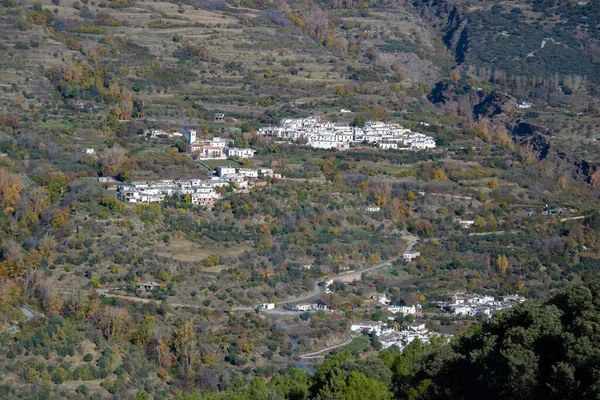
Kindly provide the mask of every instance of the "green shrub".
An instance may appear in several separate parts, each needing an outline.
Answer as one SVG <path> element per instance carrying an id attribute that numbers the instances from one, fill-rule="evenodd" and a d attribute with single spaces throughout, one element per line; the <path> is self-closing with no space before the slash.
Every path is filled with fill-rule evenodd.
<path id="1" fill-rule="evenodd" d="M 85 385 L 79 385 L 81 386 L 77 387 L 76 392 L 79 393 L 86 395 L 88 394 L 88 387 Z M 53 1 L 57 1 L 59 0 L 55 0 Z"/>
<path id="2" fill-rule="evenodd" d="M 21 42 L 17 42 L 16 44 L 15 42 L 14 48 L 18 50 L 29 50 L 30 48 L 30 47 L 27 43 Z"/>
<path id="3" fill-rule="evenodd" d="M 31 29 L 32 24 L 23 19 L 18 21 L 13 24 L 13 28 L 17 29 L 21 31 L 26 31 L 30 29 Z"/>

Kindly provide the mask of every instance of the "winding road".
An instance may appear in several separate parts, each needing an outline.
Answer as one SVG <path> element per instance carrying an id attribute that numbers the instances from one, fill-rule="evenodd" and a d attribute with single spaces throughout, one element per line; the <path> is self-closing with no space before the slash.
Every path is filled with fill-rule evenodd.
<path id="1" fill-rule="evenodd" d="M 31 320 L 34 316 L 34 313 L 32 312 L 28 309 L 24 307 L 19 307 L 19 309 L 25 316 L 27 321 Z M 0 330 L 0 332 L 12 334 L 18 332 L 21 328 L 17 325 L 13 325 L 13 326 Z"/>
<path id="2" fill-rule="evenodd" d="M 354 337 L 353 335 L 349 335 L 351 336 L 343 343 L 325 348 L 314 352 L 304 354 L 299 356 L 299 358 L 309 359 L 314 358 L 323 358 L 324 356 L 318 354 L 330 351 L 330 350 L 350 344 L 352 341 Z"/>
<path id="3" fill-rule="evenodd" d="M 341 274 L 329 278 L 329 280 L 337 281 L 344 280 L 342 281 L 360 279 L 364 273 L 371 272 L 390 265 L 400 257 L 395 257 L 374 266 L 360 270 Z M 321 280 L 317 280 L 313 282 L 313 291 L 310 293 L 301 297 L 277 302 L 278 305 L 302 302 L 318 296 L 322 291 L 322 287 L 318 285 Z M 414 240 L 409 242 L 404 252 L 410 252 L 414 246 L 418 243 L 418 240 Z M 276 310 L 263 310 L 263 312 L 271 312 Z"/>
<path id="4" fill-rule="evenodd" d="M 374 271 L 389 265 L 401 257 L 395 257 L 374 266 L 360 270 L 341 274 L 328 278 L 333 281 L 340 280 L 344 281 L 361 279 L 362 274 Z M 306 295 L 292 299 L 277 302 L 276 304 L 279 305 L 303 302 L 313 298 L 321 294 L 322 288 L 319 284 L 320 280 L 313 281 L 313 288 L 312 292 Z M 274 309 L 272 310 L 260 310 L 263 312 L 270 314 L 297 314 L 296 311 Z M 412 248 L 420 241 L 416 238 L 408 243 L 404 253 L 412 251 Z"/>
<path id="5" fill-rule="evenodd" d="M 343 281 L 360 279 L 362 274 L 374 271 L 389 265 L 401 257 L 395 257 L 374 266 L 360 270 L 341 274 L 328 278 L 333 281 L 345 280 Z M 235 307 L 227 309 L 203 307 L 199 305 L 176 303 L 169 303 L 170 307 L 175 307 L 201 309 L 207 309 L 215 311 L 225 311 L 230 310 L 234 312 L 248 312 L 260 308 L 260 304 L 253 307 Z M 318 285 L 323 279 L 313 281 L 313 288 L 311 292 L 300 297 L 277 302 L 276 305 L 281 305 L 302 302 L 306 301 L 315 297 L 322 293 L 322 287 Z M 97 289 L 98 294 L 102 296 L 116 298 L 144 303 L 154 302 L 156 300 L 109 293 L 109 289 Z M 260 310 L 264 313 L 278 315 L 298 315 L 298 311 L 283 310 L 278 308 L 270 310 Z M 416 238 L 412 238 L 415 239 L 408 243 L 404 253 L 411 251 L 413 247 L 420 241 Z"/>

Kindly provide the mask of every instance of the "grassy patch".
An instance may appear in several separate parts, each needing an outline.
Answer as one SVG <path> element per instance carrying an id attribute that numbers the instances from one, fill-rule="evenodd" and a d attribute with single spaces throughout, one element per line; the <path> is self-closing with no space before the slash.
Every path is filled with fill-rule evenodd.
<path id="1" fill-rule="evenodd" d="M 362 351 L 370 345 L 370 341 L 368 337 L 364 336 L 361 336 L 354 338 L 351 343 L 344 347 L 345 350 L 349 350 L 351 352 L 358 351 Z"/>

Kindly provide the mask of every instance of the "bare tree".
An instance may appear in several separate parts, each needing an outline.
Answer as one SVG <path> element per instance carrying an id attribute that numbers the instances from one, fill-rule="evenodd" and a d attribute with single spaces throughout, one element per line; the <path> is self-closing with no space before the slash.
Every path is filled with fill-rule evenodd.
<path id="1" fill-rule="evenodd" d="M 113 174 L 118 166 L 124 161 L 125 155 L 125 150 L 116 143 L 112 148 L 107 148 L 98 154 L 98 158 L 103 170 L 109 174 Z"/>
<path id="2" fill-rule="evenodd" d="M 98 327 L 106 339 L 111 342 L 113 338 L 120 334 L 124 326 L 125 318 L 127 314 L 125 310 L 121 308 L 107 307 L 95 313 L 92 317 Z"/>
<path id="3" fill-rule="evenodd" d="M 60 310 L 63 304 L 63 299 L 57 291 L 55 285 L 45 279 L 38 283 L 36 291 L 37 296 L 45 313 L 52 314 L 57 314 Z"/>
<path id="4" fill-rule="evenodd" d="M 6 304 L 10 302 L 12 297 L 13 292 L 15 287 L 15 282 L 11 279 L 4 278 L 0 279 L 0 304 Z"/>
<path id="5" fill-rule="evenodd" d="M 20 264 L 23 260 L 23 256 L 21 244 L 13 239 L 9 238 L 4 240 L 2 247 L 3 247 L 3 254 L 5 260 L 11 259 Z"/>

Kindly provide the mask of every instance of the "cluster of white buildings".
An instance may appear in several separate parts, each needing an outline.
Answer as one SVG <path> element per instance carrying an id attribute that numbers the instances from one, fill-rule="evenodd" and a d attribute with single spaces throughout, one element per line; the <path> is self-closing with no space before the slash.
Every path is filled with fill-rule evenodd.
<path id="1" fill-rule="evenodd" d="M 238 158 L 253 158 L 255 154 L 255 150 L 248 148 L 237 148 L 229 146 L 228 141 L 219 137 L 215 137 L 211 139 L 202 140 L 197 138 L 197 134 L 195 130 L 189 131 L 187 136 L 188 140 L 188 151 L 191 155 L 201 159 L 215 159 Z"/>
<path id="2" fill-rule="evenodd" d="M 217 175 L 203 179 L 149 181 L 135 182 L 117 187 L 119 198 L 123 201 L 131 203 L 144 203 L 163 202 L 166 196 L 180 195 L 178 196 L 190 195 L 192 205 L 211 206 L 221 197 L 216 189 L 232 185 L 234 189 L 238 191 L 265 185 L 264 181 L 258 179 L 266 177 L 281 178 L 280 174 L 276 173 L 270 168 L 255 168 L 217 167 Z"/>
<path id="3" fill-rule="evenodd" d="M 458 316 L 472 316 L 483 315 L 489 318 L 499 311 L 508 308 L 525 301 L 524 297 L 517 294 L 513 295 L 505 296 L 500 300 L 496 300 L 493 296 L 484 296 L 476 294 L 471 295 L 463 294 L 457 294 L 452 297 L 452 300 L 444 302 L 438 302 L 437 305 L 442 311 L 451 313 Z"/>
<path id="4" fill-rule="evenodd" d="M 371 321 L 359 322 L 352 324 L 351 331 L 357 333 L 373 333 L 377 336 L 382 346 L 383 350 L 395 345 L 402 351 L 408 344 L 417 339 L 424 343 L 429 343 L 430 339 L 435 336 L 439 336 L 439 334 L 427 329 L 424 324 L 418 324 L 409 326 L 405 329 L 401 330 L 397 330 L 392 328 L 387 328 L 385 323 L 379 321 L 375 322 Z"/>
<path id="5" fill-rule="evenodd" d="M 281 178 L 281 174 L 275 172 L 270 168 L 236 168 L 232 166 L 227 166 L 223 167 L 217 167 L 217 176 L 221 179 L 230 179 L 239 178 L 244 179 L 264 177 Z"/>
<path id="6" fill-rule="evenodd" d="M 155 130 L 148 130 L 145 132 L 151 139 L 164 138 L 183 137 L 184 135 L 183 133 L 179 132 L 169 132 L 157 129 L 153 129 Z"/>
<path id="7" fill-rule="evenodd" d="M 417 315 L 417 310 L 421 310 L 421 305 L 414 306 L 398 305 L 394 306 L 390 305 L 392 300 L 385 295 L 373 295 L 371 298 L 381 304 L 387 306 L 387 310 L 393 314 L 397 314 L 399 313 L 405 315 L 410 315 L 408 314 Z"/>
<path id="8" fill-rule="evenodd" d="M 389 124 L 382 122 L 368 121 L 364 128 L 339 125 L 329 122 L 321 122 L 318 116 L 305 118 L 291 119 L 283 119 L 277 127 L 263 127 L 257 132 L 264 136 L 295 141 L 304 141 L 310 146 L 316 148 L 330 149 L 334 148 L 341 149 L 349 148 L 351 144 L 362 143 L 364 142 L 378 146 L 383 149 L 396 149 L 419 150 L 435 148 L 436 144 L 433 137 L 411 131 L 399 125 Z"/>
<path id="9" fill-rule="evenodd" d="M 144 203 L 163 202 L 166 196 L 181 195 L 189 195 L 191 199 L 191 203 L 197 205 L 212 206 L 216 200 L 221 197 L 214 188 L 230 184 L 228 182 L 217 179 L 206 180 L 196 179 L 192 179 L 188 181 L 172 180 L 168 180 L 141 182 L 134 182 L 128 185 L 122 185 L 118 186 L 118 193 L 120 200 L 130 203 Z"/>

